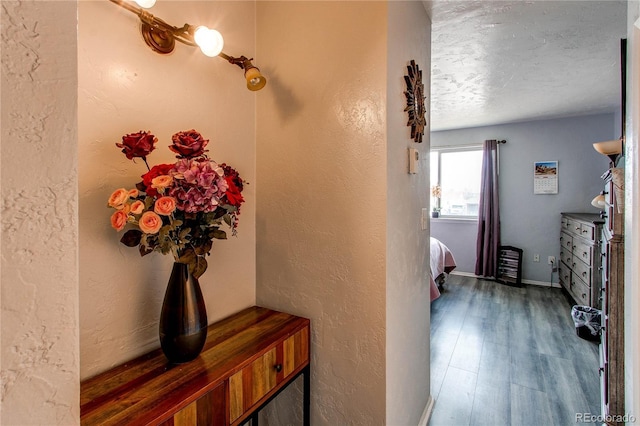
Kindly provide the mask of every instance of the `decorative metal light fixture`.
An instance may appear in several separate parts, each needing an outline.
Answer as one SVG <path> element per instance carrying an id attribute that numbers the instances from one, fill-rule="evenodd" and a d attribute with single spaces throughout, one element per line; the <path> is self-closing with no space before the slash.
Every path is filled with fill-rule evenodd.
<path id="1" fill-rule="evenodd" d="M 224 43 L 222 35 L 214 29 L 210 29 L 204 26 L 194 26 L 186 23 L 181 27 L 173 26 L 143 9 L 151 7 L 155 4 L 155 0 L 136 0 L 137 4 L 142 7 L 135 6 L 125 0 L 109 0 L 121 7 L 137 15 L 141 22 L 141 33 L 146 44 L 154 51 L 161 54 L 168 54 L 175 49 L 175 40 L 190 46 L 199 47 L 204 54 L 211 57 L 218 56 L 243 69 L 248 90 L 255 91 L 262 89 L 266 83 L 266 79 L 251 62 L 254 58 L 248 58 L 244 56 L 236 57 L 229 56 L 222 51 Z"/>

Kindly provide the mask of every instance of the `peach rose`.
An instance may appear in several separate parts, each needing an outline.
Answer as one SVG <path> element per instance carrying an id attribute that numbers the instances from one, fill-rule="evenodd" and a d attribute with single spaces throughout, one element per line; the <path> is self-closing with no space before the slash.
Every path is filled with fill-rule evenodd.
<path id="1" fill-rule="evenodd" d="M 116 210 L 112 215 L 110 220 L 111 222 L 111 226 L 117 231 L 121 231 L 125 226 L 127 222 L 128 216 L 124 211 L 120 210 Z"/>
<path id="2" fill-rule="evenodd" d="M 150 234 L 154 234 L 158 232 L 161 228 L 163 224 L 161 218 L 156 213 L 151 211 L 146 211 L 148 212 L 143 213 L 139 221 L 139 227 L 142 232 Z"/>
<path id="3" fill-rule="evenodd" d="M 128 191 L 130 199 L 131 198 L 137 198 L 139 194 L 139 190 L 135 188 L 133 189 L 131 189 Z"/>
<path id="4" fill-rule="evenodd" d="M 173 180 L 172 176 L 166 175 L 161 175 L 152 179 L 151 183 L 151 187 L 161 191 L 160 192 L 170 186 Z"/>
<path id="5" fill-rule="evenodd" d="M 154 207 L 154 212 L 160 215 L 167 216 L 171 215 L 175 211 L 176 207 L 176 198 L 168 196 L 164 196 L 156 200 Z"/>
<path id="6" fill-rule="evenodd" d="M 130 212 L 133 214 L 141 214 L 143 211 L 145 206 L 143 202 L 139 200 L 136 200 L 131 204 L 130 208 Z"/>
<path id="7" fill-rule="evenodd" d="M 123 188 L 119 188 L 113 192 L 109 198 L 108 203 L 109 206 L 118 209 L 122 209 L 124 204 L 129 198 L 129 191 Z"/>

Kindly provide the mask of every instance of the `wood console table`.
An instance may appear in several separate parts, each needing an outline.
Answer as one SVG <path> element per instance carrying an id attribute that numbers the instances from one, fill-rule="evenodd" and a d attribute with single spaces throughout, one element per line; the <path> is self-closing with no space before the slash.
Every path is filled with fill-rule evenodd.
<path id="1" fill-rule="evenodd" d="M 300 375 L 304 376 L 303 415 L 305 426 L 309 426 L 310 386 L 310 320 L 260 307 L 251 307 L 209 326 L 206 344 L 200 356 L 189 363 L 173 365 L 169 363 L 159 349 L 87 380 L 81 383 L 81 425 L 195 425 L 236 426 L 252 420 L 252 426 L 257 426 L 258 411 Z"/>

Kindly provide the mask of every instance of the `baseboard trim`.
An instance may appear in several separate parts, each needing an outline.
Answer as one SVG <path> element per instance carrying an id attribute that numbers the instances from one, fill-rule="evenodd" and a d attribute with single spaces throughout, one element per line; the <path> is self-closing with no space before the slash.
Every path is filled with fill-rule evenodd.
<path id="1" fill-rule="evenodd" d="M 560 283 L 553 282 L 550 286 L 550 282 L 545 282 L 533 280 L 527 280 L 523 279 L 522 282 L 524 284 L 540 286 L 546 287 L 561 288 Z M 483 278 L 478 276 L 473 273 L 458 271 L 453 270 L 450 275 L 456 275 L 469 277 L 476 278 Z"/>
<path id="2" fill-rule="evenodd" d="M 418 426 L 427 426 L 431 413 L 432 413 L 435 401 L 430 394 L 427 403 L 420 420 L 418 424 Z"/>
<path id="3" fill-rule="evenodd" d="M 455 270 L 451 272 L 450 275 L 457 275 L 464 276 L 468 277 L 479 278 L 478 276 L 473 273 L 458 271 Z"/>

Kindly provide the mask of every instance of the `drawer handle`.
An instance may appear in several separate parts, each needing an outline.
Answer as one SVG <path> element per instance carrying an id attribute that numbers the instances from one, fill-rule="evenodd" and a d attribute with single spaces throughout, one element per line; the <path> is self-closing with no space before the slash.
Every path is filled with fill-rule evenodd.
<path id="1" fill-rule="evenodd" d="M 583 300 L 584 299 L 586 299 L 586 295 L 587 296 L 584 292 L 582 295 Z"/>
<path id="2" fill-rule="evenodd" d="M 582 276 L 586 278 L 587 274 L 588 273 L 584 272 L 583 271 Z"/>
<path id="3" fill-rule="evenodd" d="M 579 225 L 578 227 L 575 227 L 575 230 L 580 230 L 580 229 Z"/>
<path id="4" fill-rule="evenodd" d="M 583 252 L 583 257 L 587 257 L 588 255 L 588 253 L 587 252 Z"/>
<path id="5" fill-rule="evenodd" d="M 283 367 L 282 364 L 276 364 L 274 367 L 275 371 L 279 373 L 280 372 L 281 372 Z"/>
<path id="6" fill-rule="evenodd" d="M 590 231 L 586 230 L 582 230 L 582 233 L 587 233 Z"/>
<path id="7" fill-rule="evenodd" d="M 603 190 L 604 191 L 601 191 L 600 195 L 604 195 L 603 196 L 608 194 L 608 192 Z"/>
<path id="8" fill-rule="evenodd" d="M 572 249 L 575 249 L 576 247 L 576 245 L 574 245 L 573 244 Z"/>
<path id="9" fill-rule="evenodd" d="M 600 217 L 603 219 L 607 218 L 607 216 L 605 212 L 603 211 L 601 212 L 600 213 Z"/>

